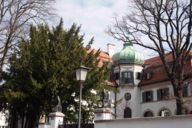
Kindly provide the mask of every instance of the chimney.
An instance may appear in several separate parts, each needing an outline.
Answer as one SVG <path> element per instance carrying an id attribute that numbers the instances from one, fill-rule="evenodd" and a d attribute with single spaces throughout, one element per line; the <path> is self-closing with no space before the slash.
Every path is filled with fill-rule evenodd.
<path id="1" fill-rule="evenodd" d="M 111 56 L 112 57 L 115 51 L 114 52 L 115 46 L 115 45 L 111 43 L 108 43 L 107 46 L 107 51 L 110 57 Z"/>

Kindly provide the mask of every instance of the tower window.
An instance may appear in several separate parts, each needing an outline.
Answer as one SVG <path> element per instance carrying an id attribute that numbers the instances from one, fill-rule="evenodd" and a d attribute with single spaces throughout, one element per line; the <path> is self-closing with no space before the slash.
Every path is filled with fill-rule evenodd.
<path id="1" fill-rule="evenodd" d="M 122 81 L 124 84 L 133 83 L 133 72 L 129 71 L 125 72 L 122 72 Z"/>

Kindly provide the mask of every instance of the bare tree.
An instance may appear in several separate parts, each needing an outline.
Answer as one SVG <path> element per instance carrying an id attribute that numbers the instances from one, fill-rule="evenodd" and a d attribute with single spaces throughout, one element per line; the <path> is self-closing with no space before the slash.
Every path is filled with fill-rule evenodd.
<path id="1" fill-rule="evenodd" d="M 191 31 L 192 25 L 192 0 L 132 0 L 132 12 L 123 17 L 122 20 L 115 20 L 115 24 L 109 28 L 108 33 L 118 40 L 124 41 L 131 40 L 133 43 L 154 51 L 158 54 L 162 62 L 163 66 L 170 81 L 172 85 L 176 99 L 177 113 L 178 115 L 182 114 L 183 100 L 182 94 L 184 79 L 185 81 L 184 72 L 184 66 L 189 55 L 192 46 L 191 39 L 192 29 Z M 143 43 L 140 39 L 141 36 L 146 36 L 151 42 L 151 44 L 147 43 Z M 173 59 L 171 63 L 165 57 L 169 51 L 172 55 Z"/>
<path id="2" fill-rule="evenodd" d="M 51 13 L 53 9 L 51 6 L 54 1 L 55 0 L 0 0 L 0 73 L 2 72 L 4 64 L 5 64 L 8 57 L 9 57 L 11 48 L 13 48 L 16 44 L 19 38 L 24 38 L 27 31 L 31 23 L 35 24 L 46 20 L 49 16 L 53 15 L 53 13 Z"/>

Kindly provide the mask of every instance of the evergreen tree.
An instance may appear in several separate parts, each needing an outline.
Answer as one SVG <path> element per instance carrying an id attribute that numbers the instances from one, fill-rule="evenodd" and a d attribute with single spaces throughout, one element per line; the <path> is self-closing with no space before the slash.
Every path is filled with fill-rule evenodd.
<path id="1" fill-rule="evenodd" d="M 79 92 L 79 84 L 75 76 L 75 70 L 79 65 L 83 65 L 92 69 L 88 74 L 87 80 L 84 84 L 83 93 L 83 101 L 82 108 L 83 122 L 88 122 L 93 120 L 93 112 L 96 105 L 96 95 L 90 90 L 99 90 L 105 83 L 107 72 L 106 67 L 98 68 L 98 63 L 99 49 L 96 54 L 92 52 L 86 53 L 87 49 L 83 48 L 83 36 L 79 34 L 80 28 L 73 24 L 69 30 L 64 30 L 62 19 L 60 23 L 57 27 L 50 29 L 46 25 L 31 26 L 29 38 L 28 40 L 21 40 L 20 44 L 14 51 L 14 53 L 10 59 L 10 67 L 8 72 L 4 73 L 4 78 L 5 82 L 3 86 L 5 89 L 2 96 L 8 104 L 8 108 L 10 112 L 10 123 L 11 127 L 17 128 L 18 120 L 19 118 L 21 120 L 22 128 L 33 128 L 37 125 L 39 117 L 41 113 L 49 114 L 57 103 L 57 96 L 61 97 L 62 106 L 66 121 L 75 122 L 77 121 L 77 115 L 79 106 L 78 102 Z M 88 43 L 92 44 L 93 40 Z"/>

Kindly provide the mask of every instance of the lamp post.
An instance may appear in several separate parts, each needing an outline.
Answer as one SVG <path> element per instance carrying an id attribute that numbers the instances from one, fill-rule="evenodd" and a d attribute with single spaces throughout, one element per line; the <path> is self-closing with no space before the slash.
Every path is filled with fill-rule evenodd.
<path id="1" fill-rule="evenodd" d="M 76 71 L 76 80 L 80 82 L 80 89 L 79 104 L 79 113 L 78 117 L 79 115 L 78 120 L 78 128 L 81 128 L 81 107 L 82 93 L 83 82 L 86 80 L 87 73 L 89 70 L 89 68 L 82 66 L 81 66 L 77 68 Z"/>

